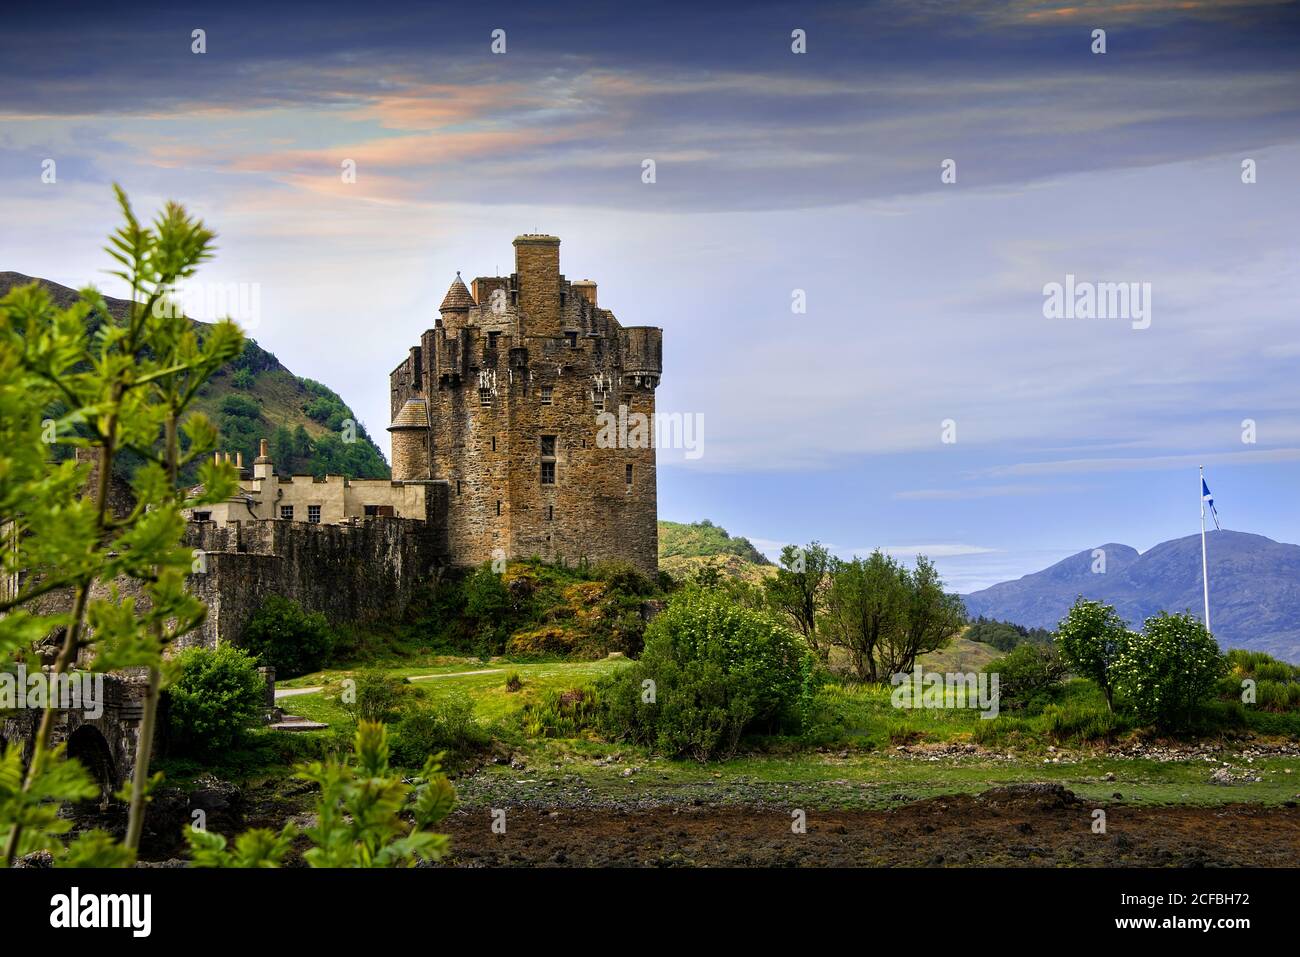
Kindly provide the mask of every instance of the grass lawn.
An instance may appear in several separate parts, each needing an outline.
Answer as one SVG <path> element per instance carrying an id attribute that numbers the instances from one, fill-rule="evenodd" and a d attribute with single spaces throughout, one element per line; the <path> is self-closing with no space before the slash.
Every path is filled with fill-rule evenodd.
<path id="1" fill-rule="evenodd" d="M 1213 804 L 1246 801 L 1274 804 L 1295 800 L 1300 789 L 1300 757 L 1240 757 L 1241 745 L 1228 744 L 1214 762 L 1201 756 L 1165 761 L 1122 756 L 1091 745 L 1055 746 L 1032 719 L 1006 713 L 988 723 L 972 710 L 900 710 L 892 707 L 888 688 L 836 686 L 823 691 L 816 719 L 825 723 L 824 741 L 815 727 L 806 741 L 767 739 L 753 751 L 724 762 L 704 765 L 655 757 L 636 747 L 584 739 L 528 739 L 510 719 L 549 688 L 561 690 L 586 684 L 626 664 L 620 659 L 519 664 L 462 659 L 390 669 L 390 673 L 408 679 L 409 693 L 433 701 L 440 696 L 465 695 L 472 701 L 476 718 L 509 744 L 515 756 L 512 765 L 490 764 L 456 782 L 467 804 L 501 800 L 567 802 L 639 800 L 722 803 L 802 802 L 811 807 L 880 807 L 900 801 L 1024 782 L 1056 782 L 1089 800 L 1146 804 Z M 285 699 L 280 704 L 292 713 L 344 728 L 352 721 L 338 699 L 343 680 L 356 672 L 330 669 L 286 684 L 293 686 L 323 686 L 324 691 Z M 998 734 L 976 753 L 935 753 L 934 745 L 971 744 L 980 725 L 997 723 Z M 1263 779 L 1230 785 L 1211 784 L 1211 775 L 1221 762 Z M 1084 682 L 1068 687 L 1066 701 L 1086 702 L 1097 692 Z M 506 676 L 518 672 L 524 687 L 513 693 L 506 690 Z M 907 751 L 898 750 L 901 740 L 910 743 Z"/>

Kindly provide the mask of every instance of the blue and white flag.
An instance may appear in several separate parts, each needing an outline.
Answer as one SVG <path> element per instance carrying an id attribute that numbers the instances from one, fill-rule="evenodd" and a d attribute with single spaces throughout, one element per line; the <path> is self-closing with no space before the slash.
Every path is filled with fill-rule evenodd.
<path id="1" fill-rule="evenodd" d="M 1202 476 L 1202 499 L 1204 504 L 1208 507 L 1213 518 L 1216 530 L 1221 530 L 1215 507 L 1213 497 L 1204 478 Z"/>

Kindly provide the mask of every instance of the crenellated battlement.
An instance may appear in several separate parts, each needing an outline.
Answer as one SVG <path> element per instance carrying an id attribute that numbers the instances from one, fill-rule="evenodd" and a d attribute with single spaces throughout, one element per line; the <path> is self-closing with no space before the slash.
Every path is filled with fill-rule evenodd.
<path id="1" fill-rule="evenodd" d="M 662 329 L 648 326 L 622 326 L 612 311 L 598 307 L 598 285 L 590 279 L 568 281 L 560 271 L 558 237 L 526 233 L 515 238 L 515 271 L 508 276 L 476 277 L 468 287 L 458 274 L 439 306 L 439 316 L 390 376 L 393 478 L 402 481 L 443 479 L 450 489 L 449 522 L 452 562 L 467 565 L 503 556 L 576 560 L 624 559 L 650 571 L 657 569 L 657 502 L 654 448 L 597 448 L 597 416 L 625 404 L 633 411 L 654 414 L 655 390 L 662 374 Z"/>

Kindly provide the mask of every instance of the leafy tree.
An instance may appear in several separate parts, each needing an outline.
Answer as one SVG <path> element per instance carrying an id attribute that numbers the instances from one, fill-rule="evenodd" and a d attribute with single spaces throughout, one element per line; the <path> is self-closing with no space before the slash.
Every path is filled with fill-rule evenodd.
<path id="1" fill-rule="evenodd" d="M 1112 606 L 1079 597 L 1058 626 L 1056 637 L 1056 646 L 1063 660 L 1075 674 L 1092 680 L 1102 689 L 1109 710 L 1113 711 L 1113 669 L 1132 639 L 1132 634 Z"/>
<path id="2" fill-rule="evenodd" d="M 906 594 L 902 627 L 889 633 L 882 645 L 882 672 L 888 675 L 912 671 L 917 657 L 946 646 L 964 623 L 964 606 L 959 598 L 944 591 L 943 584 L 933 563 L 926 556 L 918 556 L 914 569 L 900 569 L 899 575 Z"/>
<path id="3" fill-rule="evenodd" d="M 831 557 L 827 549 L 815 541 L 804 548 L 788 545 L 783 548 L 780 557 L 780 566 L 775 577 L 766 579 L 764 583 L 771 605 L 787 616 L 799 630 L 812 650 L 824 664 L 829 658 L 830 642 L 819 642 L 817 632 L 818 603 L 819 597 L 831 568 Z"/>
<path id="4" fill-rule="evenodd" d="M 313 845 L 303 856 L 310 867 L 413 867 L 417 862 L 441 860 L 449 848 L 449 836 L 428 830 L 444 820 L 455 806 L 456 792 L 433 757 L 427 759 L 421 772 L 410 784 L 390 769 L 387 733 L 382 724 L 364 721 L 357 728 L 353 756 L 299 766 L 296 777 L 319 785 L 321 792 L 316 809 L 316 825 L 301 832 Z M 234 850 L 228 850 L 226 838 L 205 830 L 186 829 L 194 867 L 279 867 L 298 831 L 291 823 L 278 833 L 265 829 L 252 829 L 236 839 Z M 400 815 L 409 810 L 412 820 L 409 826 Z"/>
<path id="5" fill-rule="evenodd" d="M 1193 721 L 1198 706 L 1212 695 L 1216 682 L 1226 671 L 1226 661 L 1213 637 L 1198 618 L 1186 613 L 1173 615 L 1162 612 L 1145 620 L 1143 632 L 1131 635 L 1113 667 L 1114 688 L 1140 719 L 1164 727 L 1185 727 Z"/>
<path id="6" fill-rule="evenodd" d="M 733 753 L 743 733 L 758 730 L 796 729 L 801 721 L 813 663 L 795 633 L 769 615 L 736 605 L 724 592 L 686 585 L 648 626 L 642 659 L 603 680 L 596 691 L 602 708 L 601 725 L 609 735 L 641 743 L 670 756 L 690 756 L 702 762 Z"/>
<path id="7" fill-rule="evenodd" d="M 240 639 L 240 645 L 264 664 L 275 668 L 277 678 L 291 678 L 317 670 L 328 656 L 333 644 L 333 634 L 324 616 L 319 613 L 308 613 L 296 602 L 277 595 L 270 595 L 249 621 Z"/>
<path id="8" fill-rule="evenodd" d="M 860 681 L 877 682 L 887 675 L 880 668 L 879 657 L 883 649 L 905 625 L 909 600 L 905 581 L 895 560 L 877 549 L 867 559 L 833 560 L 831 582 L 827 592 L 823 628 L 830 640 L 847 651 L 855 674 Z"/>
<path id="9" fill-rule="evenodd" d="M 249 728 L 255 725 L 261 717 L 267 685 L 257 669 L 257 660 L 229 643 L 214 649 L 195 647 L 182 652 L 173 662 L 177 675 L 168 690 L 171 739 L 180 752 L 202 756 L 224 752 L 239 744 Z"/>
<path id="10" fill-rule="evenodd" d="M 128 314 L 114 318 L 100 294 L 89 287 L 70 308 L 59 310 L 37 284 L 12 290 L 0 302 L 0 519 L 8 535 L 0 571 L 22 584 L 0 604 L 0 663 L 26 654 L 32 643 L 51 633 L 62 636 L 52 672 L 64 675 L 85 651 L 98 669 L 142 667 L 147 678 L 124 848 L 109 855 L 98 837 L 77 845 L 77 862 L 115 864 L 133 858 L 143 826 L 151 746 L 162 682 L 162 649 L 198 625 L 206 609 L 183 586 L 193 558 L 181 543 L 185 525 L 181 509 L 223 500 L 235 490 L 234 471 L 206 460 L 217 431 L 203 415 L 185 415 L 203 384 L 241 349 L 242 335 L 229 321 L 210 326 L 202 340 L 168 295 L 178 281 L 189 278 L 210 255 L 212 232 L 172 202 L 148 226 L 139 223 L 120 188 L 115 190 L 125 224 L 111 236 L 107 251 L 120 267 L 112 272 L 131 287 Z M 34 848 L 63 852 L 54 832 L 34 810 L 33 801 L 76 800 L 83 791 L 61 750 L 50 745 L 55 711 L 52 701 L 41 717 L 26 770 L 0 786 L 6 795 L 0 806 L 5 863 Z M 130 481 L 135 504 L 118 508 L 111 497 L 114 468 L 128 457 L 137 464 Z M 51 591 L 71 594 L 68 610 L 38 615 L 25 605 Z M 179 471 L 193 460 L 205 492 L 191 499 Z M 89 461 L 57 460 L 50 445 L 81 448 Z M 134 581 L 142 598 L 124 596 L 114 585 L 119 578 Z M 92 317 L 102 319 L 93 336 L 84 332 Z M 58 403 L 59 418 L 46 418 Z"/>

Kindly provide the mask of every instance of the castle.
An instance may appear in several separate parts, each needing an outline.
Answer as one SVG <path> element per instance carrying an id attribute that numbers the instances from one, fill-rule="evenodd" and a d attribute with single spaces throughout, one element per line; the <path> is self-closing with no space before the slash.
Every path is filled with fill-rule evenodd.
<path id="1" fill-rule="evenodd" d="M 625 560 L 652 574 L 657 570 L 656 458 L 653 443 L 625 449 L 598 442 L 600 413 L 654 415 L 655 391 L 662 373 L 662 329 L 644 326 L 622 326 L 610 311 L 598 306 L 596 282 L 567 280 L 560 272 L 558 237 L 530 233 L 514 239 L 515 271 L 510 276 L 476 277 L 471 291 L 457 275 L 441 304 L 438 319 L 390 375 L 393 483 L 448 482 L 447 536 L 453 564 L 470 565 L 497 558 L 537 556 L 547 560 Z"/>

